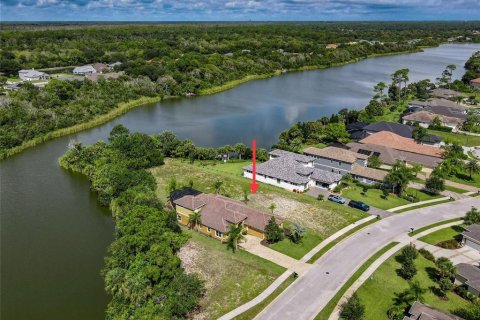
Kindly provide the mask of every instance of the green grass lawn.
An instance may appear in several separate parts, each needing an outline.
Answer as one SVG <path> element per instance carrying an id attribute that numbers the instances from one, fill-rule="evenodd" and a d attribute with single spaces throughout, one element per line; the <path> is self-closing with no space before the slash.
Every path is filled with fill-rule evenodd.
<path id="1" fill-rule="evenodd" d="M 242 250 L 233 253 L 227 250 L 225 245 L 213 239 L 184 228 L 191 238 L 179 254 L 186 265 L 187 272 L 197 272 L 205 282 L 206 291 L 200 302 L 199 318 L 206 319 L 215 319 L 254 298 L 262 292 L 279 276 L 283 273 L 285 269 L 269 261 Z"/>
<path id="2" fill-rule="evenodd" d="M 469 185 L 480 188 L 480 174 L 473 174 L 471 180 L 467 173 L 460 174 L 456 176 L 450 176 L 446 179 L 456 182 L 467 185 Z"/>
<path id="3" fill-rule="evenodd" d="M 315 320 L 328 320 L 330 316 L 334 310 L 336 306 L 349 287 L 353 285 L 358 278 L 368 269 L 368 267 L 384 254 L 386 252 L 398 244 L 398 242 L 392 242 L 387 245 L 378 251 L 371 257 L 361 266 L 357 270 L 346 282 L 335 295 L 322 310 L 315 318 Z M 383 317 L 379 318 L 372 318 L 366 317 L 363 319 L 383 319 Z"/>
<path id="4" fill-rule="evenodd" d="M 366 308 L 365 319 L 387 319 L 387 310 L 393 306 L 394 293 L 399 293 L 409 288 L 408 282 L 396 274 L 396 270 L 400 268 L 400 263 L 396 261 L 395 256 L 392 256 L 381 265 L 374 273 L 357 291 L 358 296 Z M 424 297 L 427 304 L 444 311 L 451 313 L 456 309 L 466 307 L 470 302 L 463 299 L 452 292 L 448 293 L 448 300 L 443 300 L 436 296 L 431 289 L 436 286 L 436 281 L 432 280 L 431 275 L 435 267 L 434 263 L 420 256 L 414 261 L 419 273 L 413 279 L 419 281 L 422 286 L 428 290 Z"/>
<path id="5" fill-rule="evenodd" d="M 461 234 L 464 230 L 463 226 L 457 225 L 456 226 L 452 226 L 438 230 L 425 236 L 420 238 L 419 240 L 427 243 L 433 245 L 435 245 L 443 241 L 451 240 L 455 240 L 460 243 L 462 237 Z"/>
<path id="6" fill-rule="evenodd" d="M 317 233 L 311 230 L 307 229 L 300 243 L 297 244 L 286 238 L 279 242 L 269 245 L 269 248 L 280 252 L 296 259 L 300 259 L 323 240 L 324 238 Z"/>
<path id="7" fill-rule="evenodd" d="M 395 213 L 401 213 L 410 211 L 430 206 L 441 204 L 449 202 L 451 202 L 454 200 L 448 199 L 446 200 L 442 200 L 437 202 L 424 204 L 403 209 L 395 211 Z"/>
<path id="8" fill-rule="evenodd" d="M 383 192 L 379 189 L 368 189 L 366 195 L 362 195 L 362 188 L 356 185 L 352 185 L 342 191 L 342 196 L 354 200 L 361 201 L 371 206 L 386 210 L 389 209 L 409 204 L 412 203 L 391 193 L 386 200 L 382 198 Z M 418 196 L 419 200 L 420 201 L 430 200 L 441 196 L 435 195 L 431 195 L 420 190 L 415 189 L 411 188 L 407 188 L 406 192 L 414 195 Z"/>
<path id="9" fill-rule="evenodd" d="M 419 228 L 409 233 L 409 236 L 413 236 L 418 234 L 424 231 L 435 227 L 453 222 L 464 220 L 461 218 L 453 218 L 455 219 L 451 219 L 439 222 L 429 225 Z"/>
<path id="10" fill-rule="evenodd" d="M 429 133 L 434 135 L 441 136 L 444 140 L 445 142 L 454 143 L 454 142 L 467 147 L 478 146 L 480 145 L 480 136 L 472 136 L 463 134 L 433 130 L 428 130 Z"/>
<path id="11" fill-rule="evenodd" d="M 461 194 L 468 192 L 468 191 L 463 189 L 451 186 L 445 185 L 445 190 Z M 413 181 L 424 185 L 426 181 L 417 177 L 413 179 Z"/>
<path id="12" fill-rule="evenodd" d="M 192 165 L 187 160 L 166 159 L 164 165 L 151 170 L 157 182 L 157 194 L 162 201 L 167 201 L 167 192 L 165 187 L 172 178 L 176 179 L 178 187 L 185 186 L 192 180 L 194 188 L 202 192 L 215 193 L 213 185 L 218 180 L 222 181 L 220 193 L 233 199 L 244 200 L 244 188 L 248 189 L 248 205 L 263 211 L 270 212 L 269 207 L 273 202 L 276 206 L 275 214 L 284 218 L 291 223 L 299 223 L 307 229 L 317 234 L 317 236 L 308 238 L 318 242 L 334 233 L 343 227 L 367 216 L 364 212 L 337 204 L 329 201 L 320 201 L 308 195 L 294 193 L 271 185 L 261 184 L 256 194 L 251 194 L 248 187 L 252 180 L 242 177 L 242 168 L 250 163 L 249 161 L 236 161 L 225 163 L 207 161 L 203 162 L 197 161 Z"/>

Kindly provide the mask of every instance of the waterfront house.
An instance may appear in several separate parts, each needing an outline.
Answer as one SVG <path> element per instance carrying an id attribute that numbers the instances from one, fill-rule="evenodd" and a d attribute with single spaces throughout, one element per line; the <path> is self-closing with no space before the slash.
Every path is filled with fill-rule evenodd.
<path id="1" fill-rule="evenodd" d="M 240 225 L 244 226 L 246 233 L 261 239 L 265 239 L 265 228 L 273 215 L 252 208 L 239 201 L 231 199 L 221 195 L 215 194 L 207 194 L 188 188 L 174 191 L 171 196 L 171 200 L 177 214 L 177 222 L 186 226 L 190 226 L 194 229 L 204 234 L 223 242 L 228 238 L 228 234 L 231 225 Z M 193 212 L 198 212 L 201 218 L 199 223 L 191 222 L 189 217 Z M 275 216 L 277 224 L 282 225 L 284 220 Z"/>
<path id="2" fill-rule="evenodd" d="M 256 178 L 257 181 L 280 187 L 291 191 L 302 192 L 306 191 L 310 187 L 315 186 L 326 189 L 334 189 L 343 176 L 337 173 L 320 169 L 314 167 L 314 157 L 276 149 L 269 153 L 270 160 L 257 165 Z M 252 179 L 252 164 L 243 168 L 244 172 L 244 177 Z"/>
<path id="3" fill-rule="evenodd" d="M 369 156 L 376 155 L 384 164 L 391 165 L 395 164 L 398 161 L 402 161 L 408 165 L 419 164 L 425 167 L 432 168 L 436 167 L 442 160 L 442 152 L 440 148 L 438 148 L 426 145 L 418 144 L 411 138 L 406 138 L 391 132 L 383 131 L 371 135 L 357 142 L 348 143 L 347 146 L 351 151 Z"/>
<path id="4" fill-rule="evenodd" d="M 480 78 L 478 78 L 470 80 L 470 85 L 475 89 L 476 89 L 480 90 Z"/>
<path id="5" fill-rule="evenodd" d="M 408 138 L 413 138 L 413 132 L 415 127 L 410 125 L 399 123 L 383 121 L 380 122 L 372 123 L 365 126 L 362 129 L 363 134 L 359 135 L 362 139 L 370 135 L 378 132 L 385 131 L 391 132 L 403 137 Z M 434 146 L 440 146 L 442 138 L 438 136 L 428 134 L 422 139 L 421 143 Z"/>
<path id="6" fill-rule="evenodd" d="M 431 98 L 424 101 L 420 101 L 416 100 L 408 102 L 408 106 L 411 107 L 419 107 L 425 109 L 433 107 L 444 107 L 456 109 L 459 109 L 463 111 L 465 110 L 465 108 L 459 104 L 455 102 L 446 99 L 438 98 Z"/>
<path id="7" fill-rule="evenodd" d="M 456 266 L 456 270 L 455 283 L 458 285 L 463 285 L 467 287 L 468 291 L 476 296 L 480 296 L 480 267 L 465 263 L 461 263 Z"/>
<path id="8" fill-rule="evenodd" d="M 457 117 L 453 117 L 422 110 L 414 113 L 408 114 L 402 117 L 402 123 L 407 124 L 416 123 L 422 127 L 427 128 L 433 123 L 436 118 L 438 118 L 442 126 L 452 128 L 452 132 L 453 131 L 464 122 L 466 118 L 466 113 L 464 119 Z"/>
<path id="9" fill-rule="evenodd" d="M 463 237 L 462 242 L 463 245 L 470 247 L 480 252 L 480 224 L 473 224 L 465 228 L 465 230 L 462 234 Z"/>
<path id="10" fill-rule="evenodd" d="M 404 317 L 403 320 L 464 320 L 461 318 L 444 312 L 427 305 L 420 302 L 416 301 L 407 312 L 407 316 Z"/>
<path id="11" fill-rule="evenodd" d="M 74 74 L 85 75 L 90 74 L 97 73 L 97 70 L 91 65 L 86 65 L 82 66 L 79 66 L 74 68 L 73 71 Z"/>
<path id="12" fill-rule="evenodd" d="M 461 93 L 454 90 L 442 88 L 435 88 L 429 92 L 431 96 L 438 98 L 449 99 L 458 97 L 462 97 L 465 96 Z"/>
<path id="13" fill-rule="evenodd" d="M 46 73 L 38 71 L 32 68 L 33 69 L 25 69 L 18 71 L 18 75 L 21 80 L 26 81 L 49 80 L 49 75 Z"/>

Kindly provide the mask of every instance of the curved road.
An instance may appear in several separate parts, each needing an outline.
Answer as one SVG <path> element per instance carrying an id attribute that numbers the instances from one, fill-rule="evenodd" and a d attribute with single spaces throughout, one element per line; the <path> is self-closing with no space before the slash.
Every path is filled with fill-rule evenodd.
<path id="1" fill-rule="evenodd" d="M 289 319 L 302 320 L 313 319 L 323 308 L 341 287 L 366 260 L 379 250 L 392 241 L 408 243 L 410 238 L 407 234 L 412 226 L 415 229 L 444 220 L 461 217 L 473 206 L 480 208 L 480 198 L 476 197 L 418 209 L 386 218 L 363 229 L 336 245 L 318 260 L 314 264 L 307 273 L 302 276 L 289 287 L 260 314 L 255 319 L 268 320 L 266 319 L 285 320 Z"/>

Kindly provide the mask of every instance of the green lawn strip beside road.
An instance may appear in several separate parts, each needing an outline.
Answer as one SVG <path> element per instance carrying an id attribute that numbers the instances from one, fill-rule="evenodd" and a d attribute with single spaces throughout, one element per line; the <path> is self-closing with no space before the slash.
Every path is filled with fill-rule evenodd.
<path id="1" fill-rule="evenodd" d="M 468 192 L 468 191 L 463 189 L 447 185 L 444 186 L 446 191 L 449 191 L 461 194 Z M 413 179 L 413 181 L 424 185 L 425 184 L 425 180 L 421 179 L 417 177 Z"/>
<path id="2" fill-rule="evenodd" d="M 409 288 L 409 282 L 397 275 L 397 271 L 401 266 L 394 255 L 385 261 L 362 285 L 356 292 L 358 297 L 365 307 L 365 315 L 364 319 L 387 319 L 387 312 L 393 305 L 393 300 L 395 297 L 395 293 L 399 293 Z M 435 264 L 419 255 L 414 263 L 418 271 L 412 281 L 419 281 L 421 287 L 428 290 L 423 296 L 425 303 L 439 309 L 450 313 L 459 308 L 465 307 L 470 303 L 454 293 L 450 291 L 447 295 L 448 299 L 443 299 L 434 294 L 433 288 L 438 286 L 433 274 L 435 269 Z"/>
<path id="3" fill-rule="evenodd" d="M 441 242 L 445 241 L 454 240 L 458 242 L 461 241 L 461 234 L 464 230 L 464 228 L 460 225 L 455 225 L 453 226 L 447 227 L 434 232 L 420 238 L 419 239 L 419 240 L 432 245 L 436 245 Z"/>
<path id="4" fill-rule="evenodd" d="M 295 278 L 291 275 L 276 289 L 264 300 L 260 303 L 241 314 L 232 319 L 237 320 L 249 320 L 253 319 L 268 305 L 277 297 L 291 284 L 295 281 Z"/>
<path id="5" fill-rule="evenodd" d="M 399 197 L 391 193 L 386 199 L 382 198 L 383 194 L 380 189 L 368 189 L 365 195 L 362 194 L 363 192 L 361 187 L 356 185 L 352 185 L 342 191 L 342 196 L 354 200 L 361 201 L 371 206 L 385 210 L 409 204 L 412 203 L 407 200 Z M 406 193 L 414 195 L 419 197 L 419 201 L 423 201 L 441 197 L 441 195 L 432 195 L 425 192 L 424 191 L 411 188 L 407 188 Z"/>
<path id="6" fill-rule="evenodd" d="M 402 209 L 400 210 L 394 211 L 394 213 L 401 213 L 408 212 L 413 210 L 431 206 L 446 203 L 454 201 L 450 199 L 446 199 L 448 200 L 437 201 L 439 202 L 427 203 L 416 206 L 411 207 Z"/>
<path id="7" fill-rule="evenodd" d="M 181 228 L 191 237 L 189 241 L 181 251 L 180 257 L 188 257 L 184 262 L 186 270 L 198 273 L 205 282 L 206 291 L 200 302 L 200 312 L 207 319 L 216 319 L 234 309 L 256 297 L 287 269 L 243 250 L 239 250 L 235 253 L 226 249 L 225 245 L 218 241 L 186 228 Z"/>
<path id="8" fill-rule="evenodd" d="M 306 231 L 300 242 L 301 243 L 293 243 L 290 239 L 286 238 L 281 241 L 269 245 L 268 247 L 274 250 L 289 256 L 297 260 L 302 258 L 306 254 L 319 244 L 323 239 L 323 237 L 314 231 L 306 228 Z"/>
<path id="9" fill-rule="evenodd" d="M 378 221 L 377 219 L 373 219 L 359 225 L 340 236 L 329 243 L 308 260 L 307 263 L 313 263 L 316 261 L 333 247 L 340 242 L 351 235 L 364 228 L 371 224 L 372 224 Z"/>
<path id="10" fill-rule="evenodd" d="M 367 270 L 369 266 L 389 250 L 398 244 L 398 242 L 392 242 L 387 245 L 378 251 L 365 262 L 347 281 L 340 289 L 335 295 L 315 318 L 315 320 L 328 320 L 328 319 L 334 310 L 336 306 L 342 297 L 351 285 Z M 365 319 L 370 319 L 369 317 Z"/>
<path id="11" fill-rule="evenodd" d="M 453 142 L 460 144 L 460 145 L 469 147 L 476 146 L 480 146 L 480 136 L 476 136 L 468 135 L 457 133 L 448 132 L 433 130 L 428 130 L 428 133 L 442 137 L 446 142 L 454 143 Z"/>
<path id="12" fill-rule="evenodd" d="M 451 219 L 439 222 L 432 224 L 419 228 L 408 234 L 410 236 L 414 236 L 422 232 L 435 227 L 463 220 L 463 218 L 453 218 L 455 219 Z"/>

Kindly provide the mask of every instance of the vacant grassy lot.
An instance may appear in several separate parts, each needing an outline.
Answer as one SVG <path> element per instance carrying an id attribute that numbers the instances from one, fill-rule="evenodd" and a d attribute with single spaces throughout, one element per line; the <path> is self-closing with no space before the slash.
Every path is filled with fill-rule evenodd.
<path id="1" fill-rule="evenodd" d="M 248 205 L 264 211 L 270 212 L 269 206 L 273 203 L 276 207 L 274 213 L 293 223 L 297 223 L 318 234 L 317 241 L 323 239 L 349 224 L 368 215 L 358 210 L 339 205 L 328 201 L 319 201 L 305 194 L 298 194 L 279 188 L 262 183 L 256 194 L 251 194 L 248 189 Z M 157 192 L 160 198 L 166 201 L 167 195 L 165 187 L 172 178 L 176 178 L 177 186 L 186 186 L 192 179 L 194 188 L 203 192 L 216 192 L 213 186 L 216 181 L 223 182 L 219 193 L 238 200 L 243 200 L 244 194 L 243 190 L 250 184 L 251 180 L 242 177 L 242 168 L 249 163 L 245 161 L 224 163 L 198 162 L 191 164 L 187 161 L 167 159 L 164 165 L 151 170 L 158 184 Z"/>
<path id="2" fill-rule="evenodd" d="M 393 300 L 395 293 L 399 293 L 409 288 L 408 282 L 397 275 L 396 270 L 400 268 L 400 263 L 397 262 L 395 255 L 384 262 L 374 273 L 357 291 L 358 296 L 366 308 L 365 319 L 387 319 L 387 310 L 393 306 Z M 419 281 L 423 288 L 429 289 L 424 296 L 425 303 L 450 313 L 459 308 L 465 307 L 470 303 L 452 292 L 448 293 L 448 300 L 443 300 L 433 293 L 432 288 L 435 288 L 436 284 L 433 277 L 435 264 L 419 255 L 415 262 L 418 272 L 414 279 Z"/>
<path id="3" fill-rule="evenodd" d="M 226 250 L 226 247 L 217 241 L 185 228 L 185 232 L 192 236 L 179 253 L 183 265 L 187 272 L 197 272 L 205 282 L 205 294 L 200 303 L 200 310 L 193 315 L 193 319 L 215 319 L 254 298 L 264 290 L 279 276 L 286 270 L 282 267 L 242 250 L 235 253 Z"/>
<path id="4" fill-rule="evenodd" d="M 410 204 L 410 202 L 391 193 L 386 199 L 382 198 L 383 194 L 381 190 L 377 189 L 368 189 L 364 196 L 362 188 L 356 185 L 352 185 L 342 191 L 342 196 L 347 198 L 364 202 L 371 206 L 386 210 L 388 209 Z M 437 195 L 435 196 L 431 195 L 420 190 L 415 189 L 411 188 L 407 188 L 406 192 L 419 197 L 419 201 L 423 201 L 441 197 Z"/>
<path id="5" fill-rule="evenodd" d="M 461 145 L 470 147 L 475 146 L 480 146 L 480 136 L 472 136 L 463 134 L 447 132 L 432 130 L 428 130 L 429 133 L 434 135 L 441 136 L 444 140 L 446 142 L 453 143 L 457 143 Z"/>
<path id="6" fill-rule="evenodd" d="M 461 234 L 464 230 L 463 226 L 457 225 L 456 226 L 452 226 L 442 229 L 439 230 L 420 238 L 419 240 L 427 243 L 432 245 L 436 245 L 441 242 L 450 240 L 454 240 L 458 242 L 460 242 L 462 237 Z"/>

